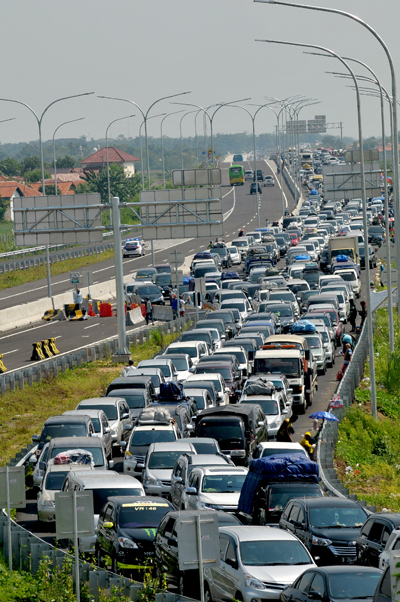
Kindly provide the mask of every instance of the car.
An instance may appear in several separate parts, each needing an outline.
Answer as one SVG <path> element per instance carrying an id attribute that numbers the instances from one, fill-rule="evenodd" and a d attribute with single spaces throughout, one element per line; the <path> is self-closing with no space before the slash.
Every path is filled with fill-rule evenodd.
<path id="1" fill-rule="evenodd" d="M 227 386 L 223 377 L 219 372 L 212 372 L 210 367 L 210 372 L 205 373 L 201 374 L 196 374 L 190 375 L 183 385 L 185 389 L 188 386 L 186 385 L 198 387 L 203 381 L 210 382 L 213 384 L 217 394 L 216 405 L 229 405 L 229 396 L 230 390 Z"/>
<path id="2" fill-rule="evenodd" d="M 261 186 L 259 182 L 252 182 L 250 186 L 250 194 L 256 194 L 256 191 L 258 194 L 262 194 L 262 190 Z"/>
<path id="3" fill-rule="evenodd" d="M 389 565 L 382 574 L 373 598 L 373 602 L 392 602 L 392 591 L 393 593 L 392 584 L 392 579 L 391 577 L 392 571 Z"/>
<path id="4" fill-rule="evenodd" d="M 146 368 L 156 368 L 160 369 L 164 376 L 165 382 L 170 382 L 175 380 L 178 376 L 178 372 L 176 368 L 175 364 L 172 358 L 168 358 L 165 356 L 156 356 L 158 357 L 148 360 L 143 360 L 137 365 L 138 371 L 138 375 L 140 374 L 139 370 Z"/>
<path id="5" fill-rule="evenodd" d="M 170 344 L 166 350 L 164 355 L 167 359 L 170 354 L 172 355 L 177 353 L 182 354 L 182 353 L 190 356 L 193 366 L 196 367 L 200 360 L 203 355 L 208 355 L 208 349 L 207 344 L 202 341 L 188 341 L 184 342 L 179 342 Z"/>
<path id="6" fill-rule="evenodd" d="M 233 365 L 233 363 L 229 363 L 226 361 L 220 361 L 220 357 L 216 356 L 214 361 L 201 362 L 196 366 L 195 375 L 201 375 L 204 379 L 205 374 L 213 373 L 220 374 L 224 380 L 225 386 L 229 391 L 229 403 L 235 403 L 240 393 L 240 389 L 242 378 L 240 370 Z M 212 355 L 210 359 L 215 358 Z M 237 359 L 236 362 L 238 364 Z"/>
<path id="7" fill-rule="evenodd" d="M 327 368 L 327 360 L 325 351 L 325 347 L 323 342 L 322 337 L 317 331 L 313 333 L 303 333 L 302 336 L 307 340 L 309 348 L 311 351 L 314 360 L 316 364 L 319 375 L 325 375 Z"/>
<path id="8" fill-rule="evenodd" d="M 201 412 L 204 409 L 211 407 L 215 407 L 215 405 L 210 394 L 206 389 L 202 388 L 192 388 L 194 389 L 184 387 L 184 393 L 189 397 L 194 400 L 197 409 L 197 413 Z"/>
<path id="9" fill-rule="evenodd" d="M 302 541 L 319 565 L 353 564 L 357 561 L 356 548 L 356 539 L 368 515 L 367 511 L 356 502 L 345 498 L 312 497 L 303 499 L 297 498 L 288 502 L 280 519 L 279 526 L 284 529 L 289 531 Z"/>
<path id="10" fill-rule="evenodd" d="M 135 275 L 135 279 L 136 283 L 145 282 L 151 282 L 153 275 L 157 273 L 156 269 L 153 267 L 150 267 L 146 268 L 142 268 L 137 271 Z"/>
<path id="11" fill-rule="evenodd" d="M 323 600 L 327 602 L 331 602 L 339 600 L 349 602 L 352 600 L 372 600 L 382 575 L 382 572 L 377 569 L 355 566 L 328 566 L 330 567 L 316 568 L 306 570 L 294 583 L 283 590 L 280 597 L 281 602 L 304 602 L 314 600 Z"/>
<path id="12" fill-rule="evenodd" d="M 400 528 L 395 528 L 390 535 L 386 542 L 385 546 L 383 550 L 379 556 L 379 568 L 384 571 L 388 565 L 389 567 L 390 561 L 390 556 L 393 551 L 400 549 Z"/>
<path id="13" fill-rule="evenodd" d="M 268 427 L 268 439 L 276 439 L 277 434 L 285 419 L 290 416 L 280 392 L 274 392 L 271 396 L 261 395 L 253 395 L 249 396 L 243 393 L 240 399 L 240 405 L 247 404 L 259 404 L 267 417 Z"/>
<path id="14" fill-rule="evenodd" d="M 152 282 L 151 279 L 153 277 L 153 273 L 149 281 L 137 284 L 133 287 L 133 293 L 139 296 L 142 303 L 146 303 L 148 297 L 153 305 L 165 305 L 164 297 L 159 287 Z"/>
<path id="15" fill-rule="evenodd" d="M 163 273 L 158 273 L 153 275 L 152 279 L 152 283 L 156 285 L 159 289 L 164 297 L 171 297 L 173 285 L 172 280 L 171 273 L 165 272 L 161 272 Z"/>
<path id="16" fill-rule="evenodd" d="M 111 397 L 112 395 L 116 396 L 116 391 L 124 390 L 126 394 L 135 393 L 139 391 L 145 392 L 151 400 L 156 400 L 156 395 L 154 385 L 150 376 L 140 375 L 136 377 L 136 370 L 134 370 L 131 376 L 115 378 L 108 386 L 106 392 L 106 397 Z M 123 394 L 121 397 L 126 398 Z"/>
<path id="17" fill-rule="evenodd" d="M 263 442 L 259 443 L 253 456 L 255 458 L 262 457 L 266 457 L 274 455 L 284 455 L 294 453 L 298 453 L 302 454 L 307 457 L 307 453 L 304 448 L 299 443 L 289 442 L 280 442 L 273 441 L 269 442 Z"/>
<path id="18" fill-rule="evenodd" d="M 92 398 L 83 400 L 77 405 L 76 410 L 85 410 L 100 409 L 104 411 L 108 419 L 111 430 L 111 434 L 113 445 L 123 448 L 129 437 L 130 431 L 132 427 L 132 419 L 129 408 L 125 399 L 116 397 L 102 397 L 98 398 Z"/>
<path id="19" fill-rule="evenodd" d="M 206 566 L 204 572 L 205 598 L 217 602 L 222 602 L 226 600 L 239 600 L 246 602 L 265 600 L 278 600 L 281 592 L 306 570 L 316 567 L 313 559 L 303 544 L 294 536 L 274 527 L 244 526 L 240 527 L 223 527 L 219 529 L 220 549 L 220 565 Z"/>
<path id="20" fill-rule="evenodd" d="M 111 428 L 109 424 L 108 419 L 104 411 L 102 409 L 86 410 L 75 410 L 67 411 L 62 415 L 86 415 L 90 417 L 92 421 L 94 427 L 95 433 L 91 436 L 95 436 L 101 439 L 103 442 L 107 457 L 111 457 L 112 451 L 112 441 Z"/>
<path id="21" fill-rule="evenodd" d="M 247 171 L 246 169 L 244 173 L 245 181 L 249 180 L 253 180 L 254 176 L 253 170 L 249 169 Z"/>
<path id="22" fill-rule="evenodd" d="M 149 560 L 153 559 L 155 552 L 155 540 L 157 529 L 165 514 L 173 509 L 172 504 L 166 500 L 151 496 L 129 496 L 125 497 L 113 496 L 108 498 L 100 513 L 96 533 L 96 542 L 95 546 L 97 566 L 102 567 L 107 556 L 111 561 L 111 569 L 113 573 L 128 572 L 137 576 L 140 570 L 147 567 Z"/>
<path id="23" fill-rule="evenodd" d="M 129 408 L 130 414 L 133 420 L 131 421 L 135 422 L 138 416 L 144 408 L 148 407 L 151 403 L 152 399 L 149 393 L 146 389 L 130 389 L 124 388 L 126 389 L 114 389 L 110 391 L 107 395 L 107 397 L 116 397 L 120 398 L 125 399 Z"/>
<path id="24" fill-rule="evenodd" d="M 176 441 L 165 443 L 154 443 L 150 445 L 146 456 L 142 479 L 143 486 L 147 495 L 153 495 L 166 497 L 170 496 L 172 472 L 179 457 L 185 453 L 192 454 L 197 454 L 196 450 L 189 441 Z"/>
<path id="25" fill-rule="evenodd" d="M 221 260 L 221 264 L 222 268 L 229 268 L 232 266 L 232 262 L 229 251 L 227 247 L 224 243 L 215 243 L 209 248 L 211 255 L 219 255 Z"/>
<path id="26" fill-rule="evenodd" d="M 127 257 L 144 256 L 145 254 L 144 243 L 140 243 L 139 239 L 135 240 L 130 240 L 128 239 L 125 243 L 122 250 L 122 254 L 123 258 Z"/>
<path id="27" fill-rule="evenodd" d="M 269 175 L 266 175 L 264 179 L 264 186 L 274 186 L 275 183 L 274 180 L 273 176 Z"/>
<path id="28" fill-rule="evenodd" d="M 171 481 L 170 498 L 175 508 L 183 510 L 187 509 L 188 501 L 186 493 L 190 476 L 194 468 L 199 467 L 225 467 L 229 465 L 233 465 L 233 462 L 225 455 L 220 452 L 209 455 L 204 453 L 195 455 L 187 454 L 182 454 L 177 460 L 172 472 Z"/>
<path id="29" fill-rule="evenodd" d="M 94 470 L 97 471 L 103 472 L 114 467 L 114 460 L 109 460 L 107 461 L 105 449 L 103 443 L 100 438 L 94 437 L 68 436 L 66 437 L 53 437 L 49 443 L 48 451 L 44 463 L 44 469 L 46 470 L 48 463 L 52 460 L 59 454 L 74 450 L 84 450 L 89 452 L 93 456 Z"/>
<path id="30" fill-rule="evenodd" d="M 157 397 L 160 392 L 160 386 L 166 382 L 164 375 L 160 368 L 151 366 L 148 367 L 138 367 L 135 372 L 135 376 L 151 376 L 156 393 Z"/>
<path id="31" fill-rule="evenodd" d="M 175 375 L 171 380 L 178 380 L 178 382 L 182 382 L 186 380 L 190 374 L 194 372 L 194 367 L 191 359 L 189 355 L 184 353 L 177 353 L 175 354 L 169 354 L 168 357 L 171 361 L 176 371 Z M 165 356 L 161 355 L 155 357 L 154 360 L 160 361 L 160 368 L 163 369 L 161 362 L 165 361 Z M 169 365 L 166 362 L 165 365 Z"/>
<path id="32" fill-rule="evenodd" d="M 32 435 L 32 443 L 37 443 L 36 456 L 39 456 L 44 445 L 50 441 L 55 437 L 91 437 L 95 432 L 94 426 L 90 417 L 84 414 L 80 415 L 71 415 L 73 416 L 56 415 L 50 416 L 45 422 L 42 428 L 40 435 Z"/>
<path id="33" fill-rule="evenodd" d="M 214 338 L 212 334 L 209 330 L 205 329 L 196 329 L 194 330 L 189 330 L 182 333 L 181 338 L 181 342 L 185 342 L 202 341 L 207 345 L 208 353 L 212 353 L 214 349 Z"/>
<path id="34" fill-rule="evenodd" d="M 228 512 L 236 512 L 242 486 L 247 474 L 248 469 L 244 467 L 230 466 L 207 466 L 194 466 L 188 478 L 188 485 L 182 497 L 186 500 L 185 509 L 207 509 L 220 510 Z"/>
<path id="35" fill-rule="evenodd" d="M 400 528 L 400 513 L 395 513 L 384 512 L 380 513 L 375 513 L 370 515 L 361 529 L 356 539 L 356 543 L 357 563 L 363 565 L 378 567 L 380 566 L 380 555 L 383 551 L 393 531 Z"/>
<path id="36" fill-rule="evenodd" d="M 227 248 L 229 252 L 232 264 L 233 265 L 240 265 L 241 263 L 241 256 L 236 246 L 228 246 Z"/>

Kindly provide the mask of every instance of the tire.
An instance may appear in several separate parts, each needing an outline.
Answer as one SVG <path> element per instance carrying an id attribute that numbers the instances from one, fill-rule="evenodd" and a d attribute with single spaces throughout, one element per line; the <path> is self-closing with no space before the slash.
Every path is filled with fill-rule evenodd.
<path id="1" fill-rule="evenodd" d="M 213 602 L 210 589 L 207 583 L 205 583 L 204 586 L 204 594 L 205 602 Z"/>
<path id="2" fill-rule="evenodd" d="M 307 401 L 304 401 L 304 402 L 302 406 L 299 406 L 299 414 L 300 414 L 304 415 L 306 412 L 307 405 Z"/>
<path id="3" fill-rule="evenodd" d="M 181 573 L 179 577 L 178 584 L 178 590 L 180 595 L 183 596 L 185 595 L 186 588 L 185 587 L 185 578 L 184 574 Z"/>

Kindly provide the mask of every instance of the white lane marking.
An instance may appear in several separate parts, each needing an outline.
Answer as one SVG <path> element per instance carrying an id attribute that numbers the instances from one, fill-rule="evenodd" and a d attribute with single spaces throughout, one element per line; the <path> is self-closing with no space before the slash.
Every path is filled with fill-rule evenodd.
<path id="1" fill-rule="evenodd" d="M 88 338 L 91 336 L 89 335 L 82 335 L 82 338 Z"/>
<path id="2" fill-rule="evenodd" d="M 0 297 L 0 301 L 6 300 L 14 297 L 22 295 L 26 295 L 29 292 L 29 293 L 40 290 L 45 289 L 47 289 L 47 284 L 44 286 L 38 287 L 34 289 L 31 289 L 28 291 L 25 291 L 13 294 L 6 297 Z M 52 283 L 52 286 L 56 286 L 62 283 L 68 282 L 71 280 L 68 279 L 64 280 Z"/>
<path id="3" fill-rule="evenodd" d="M 85 329 L 85 330 L 96 326 L 100 325 L 100 323 L 96 323 L 89 326 L 83 328 Z"/>
<path id="4" fill-rule="evenodd" d="M 194 251 L 194 247 L 193 249 L 191 249 L 190 248 L 189 253 Z"/>
<path id="5" fill-rule="evenodd" d="M 13 353 L 18 351 L 18 349 L 14 349 L 16 350 L 13 350 L 6 352 L 3 353 L 3 356 L 6 355 Z"/>
<path id="6" fill-rule="evenodd" d="M 22 331 L 0 337 L 0 340 L 6 339 L 11 337 L 15 336 L 41 328 L 50 326 L 52 322 L 48 322 L 48 323 Z"/>

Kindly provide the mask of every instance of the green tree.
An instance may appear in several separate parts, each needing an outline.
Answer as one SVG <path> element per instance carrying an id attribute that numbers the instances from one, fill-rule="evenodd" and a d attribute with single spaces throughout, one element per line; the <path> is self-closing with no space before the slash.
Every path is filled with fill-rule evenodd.
<path id="1" fill-rule="evenodd" d="M 24 174 L 25 180 L 27 182 L 36 182 L 40 181 L 42 176 L 41 171 L 41 169 L 33 169 L 32 171 L 28 171 L 28 172 Z M 44 174 L 45 179 L 51 178 L 51 174 L 45 171 Z"/>
<path id="2" fill-rule="evenodd" d="M 75 167 L 75 162 L 74 158 L 69 155 L 66 155 L 66 156 L 57 160 L 57 167 L 62 168 L 67 168 L 71 169 Z"/>
<path id="3" fill-rule="evenodd" d="M 54 194 L 60 195 L 62 194 L 58 186 L 57 187 L 57 192 L 55 192 L 55 185 L 53 184 L 47 184 L 46 183 L 45 188 L 46 195 L 56 195 Z M 42 186 L 39 187 L 39 192 L 42 193 Z"/>
<path id="4" fill-rule="evenodd" d="M 27 172 L 38 169 L 42 166 L 41 165 L 40 157 L 36 155 L 30 157 L 26 157 L 22 162 L 22 168 L 23 172 Z"/>
<path id="5" fill-rule="evenodd" d="M 0 220 L 3 220 L 6 211 L 9 206 L 9 201 L 7 200 L 2 199 L 0 195 Z"/>
<path id="6" fill-rule="evenodd" d="M 17 161 L 13 159 L 9 158 L 5 159 L 0 162 L 0 171 L 3 175 L 11 177 L 21 175 L 21 164 Z"/>
<path id="7" fill-rule="evenodd" d="M 122 166 L 115 164 L 110 164 L 109 168 L 110 176 L 110 193 L 111 197 L 118 196 L 121 202 L 128 202 L 137 194 L 140 189 L 140 176 L 136 175 L 132 178 L 127 178 Z M 107 169 L 103 168 L 96 174 L 93 170 L 87 171 L 82 176 L 86 183 L 86 192 L 99 192 L 102 202 L 108 202 L 108 190 Z M 79 185 L 77 191 L 81 191 Z"/>

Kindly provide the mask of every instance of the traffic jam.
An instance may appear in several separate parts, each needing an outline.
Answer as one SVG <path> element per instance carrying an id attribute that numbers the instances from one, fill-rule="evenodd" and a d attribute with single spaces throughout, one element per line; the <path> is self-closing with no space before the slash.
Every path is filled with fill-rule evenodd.
<path id="1" fill-rule="evenodd" d="M 204 567 L 204 589 L 206 602 L 236 600 L 241 602 L 372 599 L 388 560 L 388 551 L 400 541 L 400 515 L 372 514 L 354 499 L 328 497 L 321 487 L 314 453 L 315 439 L 307 432 L 301 442 L 292 442 L 293 424 L 312 406 L 319 379 L 330 369 L 338 380 L 344 375 L 366 313 L 361 296 L 361 276 L 367 253 L 371 267 L 376 265 L 377 234 L 384 238 L 384 229 L 375 220 L 382 212 L 382 199 L 370 199 L 368 214 L 372 231 L 364 235 L 360 199 L 328 202 L 313 187 L 298 215 L 285 215 L 279 222 L 248 232 L 241 230 L 233 241 L 211 241 L 208 250 L 196 253 L 180 291 L 173 285 L 170 266 L 164 264 L 139 270 L 125 294 L 135 293 L 151 305 L 171 303 L 175 316 L 186 311 L 196 318 L 189 329 L 154 358 L 124 369 L 121 376 L 109 383 L 103 397 L 80 400 L 75 410 L 47 418 L 41 432 L 32 438 L 37 448 L 31 459 L 39 522 L 44 529 L 54 527 L 56 491 L 93 491 L 95 536 L 79 538 L 79 552 L 94 557 L 96 565 L 140 579 L 140 570 L 151 563 L 181 595 L 199 598 L 199 571 L 180 571 L 176 522 L 184 511 L 215 512 L 219 523 L 220 564 Z M 124 255 L 144 255 L 144 243 L 137 240 L 127 242 Z M 200 278 L 203 288 L 201 293 L 193 289 Z"/>

